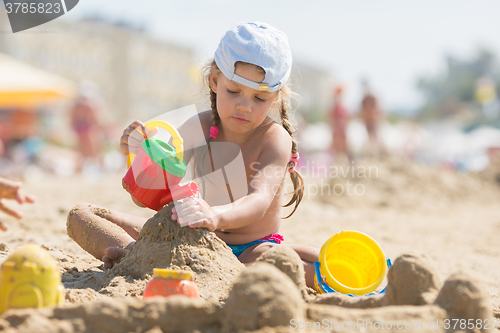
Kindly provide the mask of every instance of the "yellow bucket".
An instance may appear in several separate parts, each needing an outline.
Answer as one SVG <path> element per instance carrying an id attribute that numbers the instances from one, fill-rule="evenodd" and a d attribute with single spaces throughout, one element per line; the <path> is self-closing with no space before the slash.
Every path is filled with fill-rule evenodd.
<path id="1" fill-rule="evenodd" d="M 316 268 L 315 287 L 319 293 L 338 292 L 345 294 L 360 295 L 365 295 L 375 291 L 377 287 L 381 284 L 390 266 L 390 261 L 386 259 L 384 252 L 376 241 L 366 234 L 356 231 L 342 231 L 330 237 L 322 247 L 320 253 L 319 260 L 316 264 Z"/>

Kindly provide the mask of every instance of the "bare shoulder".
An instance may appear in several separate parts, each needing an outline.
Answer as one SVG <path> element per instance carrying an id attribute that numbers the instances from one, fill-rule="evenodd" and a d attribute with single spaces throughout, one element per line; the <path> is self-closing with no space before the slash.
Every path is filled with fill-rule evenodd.
<path id="1" fill-rule="evenodd" d="M 281 156 L 283 155 L 287 156 L 290 154 L 292 146 L 292 138 L 285 128 L 276 122 L 272 122 L 271 124 L 264 126 L 261 133 L 257 133 L 260 138 L 262 149 L 270 153 L 275 154 Z"/>

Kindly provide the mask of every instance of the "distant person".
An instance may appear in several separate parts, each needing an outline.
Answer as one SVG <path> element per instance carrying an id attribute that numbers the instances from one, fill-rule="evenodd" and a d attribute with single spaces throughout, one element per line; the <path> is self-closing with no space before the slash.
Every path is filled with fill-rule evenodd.
<path id="1" fill-rule="evenodd" d="M 369 151 L 371 155 L 374 149 L 377 153 L 383 152 L 383 147 L 379 139 L 379 128 L 383 115 L 379 107 L 377 98 L 373 95 L 369 88 L 368 84 L 364 81 L 364 95 L 362 99 L 361 106 L 360 114 L 363 121 L 365 125 L 367 131 L 369 142 Z"/>
<path id="2" fill-rule="evenodd" d="M 342 102 L 342 95 L 343 91 L 342 87 L 337 87 L 334 92 L 334 105 L 330 113 L 330 120 L 332 131 L 333 136 L 332 149 L 332 156 L 336 157 L 338 153 L 344 154 L 351 163 L 353 161 L 353 157 L 347 143 L 347 127 L 350 117 L 349 113 L 344 106 Z"/>
<path id="3" fill-rule="evenodd" d="M 21 189 L 23 184 L 19 182 L 16 182 L 0 177 L 0 210 L 4 213 L 19 219 L 23 217 L 22 213 L 16 209 L 6 206 L 3 201 L 4 199 L 11 200 L 16 200 L 19 204 L 28 203 L 32 203 L 36 200 L 32 195 L 26 194 Z M 0 220 L 0 231 L 7 231 L 7 226 Z"/>
<path id="4" fill-rule="evenodd" d="M 96 90 L 90 83 L 82 83 L 77 100 L 71 111 L 71 124 L 73 129 L 77 135 L 78 139 L 78 149 L 80 153 L 80 158 L 77 169 L 80 173 L 86 164 L 98 164 L 98 157 L 101 149 L 100 142 L 100 129 L 97 112 L 97 106 L 95 102 L 96 93 L 92 93 Z"/>

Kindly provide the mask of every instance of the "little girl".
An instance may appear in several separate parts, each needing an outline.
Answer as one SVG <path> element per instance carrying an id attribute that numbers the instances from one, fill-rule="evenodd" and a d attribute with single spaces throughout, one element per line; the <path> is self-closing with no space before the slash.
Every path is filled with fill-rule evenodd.
<path id="1" fill-rule="evenodd" d="M 295 169 L 299 155 L 288 118 L 287 108 L 290 91 L 286 84 L 291 72 L 292 58 L 286 35 L 272 26 L 258 22 L 242 24 L 232 28 L 223 36 L 206 73 L 206 80 L 210 89 L 211 109 L 188 120 L 179 130 L 185 146 L 185 161 L 201 168 L 205 174 L 215 171 L 213 153 L 210 148 L 218 142 L 233 143 L 239 147 L 245 166 L 247 194 L 239 198 L 231 198 L 233 202 L 216 205 L 208 204 L 217 200 L 208 189 L 202 198 L 189 198 L 179 201 L 172 210 L 172 219 L 191 228 L 206 228 L 225 241 L 242 263 L 254 262 L 260 254 L 283 241 L 283 237 L 278 233 L 282 218 L 281 207 L 284 191 L 285 175 L 289 174 L 294 186 L 293 196 L 287 206 L 295 204 L 292 215 L 303 197 L 303 179 Z M 68 216 L 68 235 L 96 258 L 102 258 L 105 268 L 109 268 L 121 260 L 135 240 L 147 219 L 101 208 L 86 204 L 75 207 Z M 135 121 L 125 130 L 121 140 L 121 149 L 125 154 L 136 151 L 144 139 L 136 130 L 140 128 L 147 137 L 155 134 L 157 129 L 148 131 L 140 121 Z M 297 252 L 303 261 L 306 274 L 306 282 L 309 287 L 314 287 L 314 263 L 319 258 L 319 249 L 298 245 L 288 245 Z M 208 145 L 208 154 L 196 154 L 189 134 L 189 124 L 195 121 L 200 122 Z M 272 110 L 278 110 L 281 119 L 278 124 L 268 116 Z"/>

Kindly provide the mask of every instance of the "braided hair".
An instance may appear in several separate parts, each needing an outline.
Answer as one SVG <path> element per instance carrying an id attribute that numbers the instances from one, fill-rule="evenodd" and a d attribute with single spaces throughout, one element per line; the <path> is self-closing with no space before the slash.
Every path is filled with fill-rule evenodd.
<path id="1" fill-rule="evenodd" d="M 295 203 L 293 211 L 285 218 L 289 218 L 292 214 L 293 215 L 302 200 L 304 192 L 304 181 L 301 175 L 297 170 L 293 169 L 290 173 L 290 177 L 292 181 L 294 187 L 294 191 L 290 193 L 292 196 L 291 200 L 286 204 L 282 207 L 288 207 Z M 292 145 L 291 154 L 294 154 L 298 152 L 298 147 L 297 142 L 294 137 L 294 131 L 288 117 L 287 103 L 281 95 L 280 106 L 280 110 L 279 114 L 283 128 L 288 132 L 292 139 Z M 285 85 L 279 93 L 285 95 L 290 95 L 289 87 Z M 288 170 L 291 170 L 296 164 L 290 160 L 287 166 Z"/>

